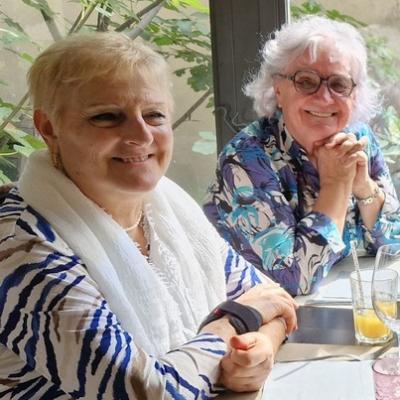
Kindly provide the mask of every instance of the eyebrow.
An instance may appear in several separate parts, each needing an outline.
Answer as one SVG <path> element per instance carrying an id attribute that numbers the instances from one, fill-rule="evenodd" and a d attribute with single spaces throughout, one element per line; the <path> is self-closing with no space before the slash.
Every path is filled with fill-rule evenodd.
<path id="1" fill-rule="evenodd" d="M 105 109 L 105 108 L 119 110 L 126 107 L 127 102 L 124 102 L 120 104 L 110 103 L 105 103 L 97 102 L 95 103 L 91 103 L 84 106 L 87 109 L 93 111 Z M 157 101 L 151 101 L 151 99 L 147 99 L 143 98 L 145 99 L 140 99 L 135 103 L 141 104 L 146 106 L 161 107 L 168 107 L 168 103 L 167 101 L 163 102 Z"/>

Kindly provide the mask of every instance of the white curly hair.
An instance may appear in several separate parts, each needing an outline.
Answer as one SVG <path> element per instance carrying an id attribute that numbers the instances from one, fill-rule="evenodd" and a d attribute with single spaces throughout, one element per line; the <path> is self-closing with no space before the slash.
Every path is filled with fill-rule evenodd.
<path id="1" fill-rule="evenodd" d="M 319 52 L 329 47 L 333 52 L 332 56 L 338 59 L 345 57 L 350 61 L 351 75 L 356 84 L 354 105 L 349 123 L 359 121 L 367 122 L 378 112 L 380 105 L 380 99 L 377 91 L 370 82 L 367 71 L 367 52 L 365 42 L 359 31 L 348 23 L 340 22 L 317 16 L 306 16 L 292 23 L 285 24 L 271 35 L 271 39 L 267 40 L 261 52 L 262 58 L 260 69 L 244 88 L 244 93 L 253 99 L 254 109 L 259 116 L 271 117 L 277 108 L 277 101 L 273 86 L 273 75 L 287 73 L 290 66 L 298 57 L 308 51 L 312 62 L 316 61 Z"/>

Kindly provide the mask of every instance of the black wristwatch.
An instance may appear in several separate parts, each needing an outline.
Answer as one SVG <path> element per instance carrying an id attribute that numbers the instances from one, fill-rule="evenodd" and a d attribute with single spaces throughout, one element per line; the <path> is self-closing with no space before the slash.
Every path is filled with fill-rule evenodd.
<path id="1" fill-rule="evenodd" d="M 255 308 L 241 304 L 231 300 L 229 300 L 222 303 L 215 308 L 211 312 L 201 324 L 199 328 L 199 331 L 206 325 L 213 321 L 219 319 L 225 315 L 228 315 L 228 319 L 230 323 L 234 328 L 237 334 L 242 334 L 254 331 L 258 331 L 262 324 L 262 315 Z"/>

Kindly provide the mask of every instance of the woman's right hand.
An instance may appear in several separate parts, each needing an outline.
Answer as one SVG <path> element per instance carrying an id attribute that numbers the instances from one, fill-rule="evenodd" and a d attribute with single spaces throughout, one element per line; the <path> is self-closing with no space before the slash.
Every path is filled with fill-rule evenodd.
<path id="1" fill-rule="evenodd" d="M 357 140 L 356 136 L 350 133 L 340 132 L 330 137 L 327 141 L 315 143 L 311 158 L 315 161 L 317 169 L 319 173 L 321 187 L 325 185 L 341 183 L 347 184 L 351 187 L 357 171 L 357 164 L 359 160 L 366 143 L 364 139 Z"/>
<path id="2" fill-rule="evenodd" d="M 288 335 L 297 329 L 297 323 L 296 310 L 299 306 L 291 296 L 283 289 L 276 285 L 266 284 L 259 284 L 240 296 L 235 301 L 244 305 L 250 306 L 259 311 L 263 319 L 263 324 L 267 324 L 275 318 L 281 317 L 285 320 L 287 328 L 286 333 Z"/>
<path id="3" fill-rule="evenodd" d="M 343 232 L 349 199 L 353 189 L 353 184 L 359 168 L 359 163 L 364 162 L 364 156 L 363 151 L 366 141 L 364 138 L 358 140 L 354 134 L 349 133 L 339 132 L 326 140 L 314 143 L 314 147 L 310 159 L 315 163 L 319 174 L 320 190 L 317 198 L 312 208 L 313 211 L 322 213 L 330 218 L 337 227 L 340 235 Z"/>

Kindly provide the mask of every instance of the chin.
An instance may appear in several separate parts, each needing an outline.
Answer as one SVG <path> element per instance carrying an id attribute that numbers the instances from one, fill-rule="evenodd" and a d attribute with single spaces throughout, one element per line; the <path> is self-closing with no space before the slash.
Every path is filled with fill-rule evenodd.
<path id="1" fill-rule="evenodd" d="M 151 192 L 156 186 L 161 178 L 161 177 L 157 179 L 155 179 L 142 181 L 133 183 L 131 182 L 125 185 L 124 190 L 124 191 L 132 193 L 141 193 L 143 194 Z"/>

